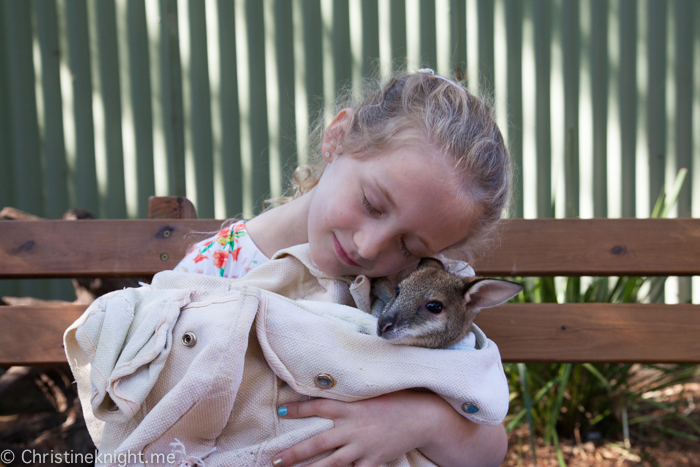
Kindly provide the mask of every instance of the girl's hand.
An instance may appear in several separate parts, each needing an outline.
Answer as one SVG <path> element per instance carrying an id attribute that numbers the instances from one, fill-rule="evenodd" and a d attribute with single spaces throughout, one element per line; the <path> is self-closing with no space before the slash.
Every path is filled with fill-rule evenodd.
<path id="1" fill-rule="evenodd" d="M 288 411 L 284 418 L 299 418 L 315 416 L 334 420 L 336 427 L 304 441 L 278 454 L 275 459 L 282 459 L 282 465 L 287 467 L 308 459 L 325 451 L 336 449 L 334 453 L 310 465 L 314 467 L 329 466 L 344 466 L 354 463 L 354 467 L 375 467 L 399 457 L 409 451 L 428 443 L 426 426 L 433 426 L 430 422 L 431 414 L 424 401 L 426 394 L 410 391 L 403 391 L 369 399 L 350 403 L 324 399 L 316 399 L 304 402 L 290 403 L 286 405 Z"/>
<path id="2" fill-rule="evenodd" d="M 318 454 L 336 449 L 328 456 L 309 465 L 313 467 L 342 466 L 353 464 L 357 467 L 375 467 L 391 461 L 416 448 L 421 449 L 424 455 L 440 465 L 499 465 L 504 458 L 507 445 L 504 427 L 481 427 L 465 419 L 436 394 L 406 390 L 362 401 L 349 403 L 322 399 L 287 404 L 286 418 L 300 418 L 314 416 L 335 420 L 334 428 L 297 444 L 275 456 L 275 466 L 290 466 L 309 459 Z"/>

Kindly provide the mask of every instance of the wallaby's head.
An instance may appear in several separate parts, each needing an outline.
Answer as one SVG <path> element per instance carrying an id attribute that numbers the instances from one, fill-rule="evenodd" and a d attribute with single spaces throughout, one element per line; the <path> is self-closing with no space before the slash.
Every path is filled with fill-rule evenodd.
<path id="1" fill-rule="evenodd" d="M 495 279 L 470 277 L 464 278 L 448 272 L 440 261 L 432 258 L 423 258 L 416 270 L 399 283 L 395 296 L 388 304 L 378 320 L 377 334 L 381 337 L 397 343 L 432 348 L 446 348 L 458 342 L 470 332 L 473 320 L 480 309 L 497 306 L 517 295 L 523 289 L 522 285 L 508 281 Z"/>

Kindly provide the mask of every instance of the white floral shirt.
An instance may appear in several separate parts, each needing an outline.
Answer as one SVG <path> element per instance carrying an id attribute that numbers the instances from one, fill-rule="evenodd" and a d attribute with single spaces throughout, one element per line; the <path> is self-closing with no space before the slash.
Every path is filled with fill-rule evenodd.
<path id="1" fill-rule="evenodd" d="M 215 236 L 198 243 L 191 248 L 186 255 L 173 270 L 181 272 L 210 275 L 226 278 L 240 278 L 256 267 L 270 260 L 259 250 L 250 237 L 245 227 L 245 221 L 239 221 L 220 231 Z"/>

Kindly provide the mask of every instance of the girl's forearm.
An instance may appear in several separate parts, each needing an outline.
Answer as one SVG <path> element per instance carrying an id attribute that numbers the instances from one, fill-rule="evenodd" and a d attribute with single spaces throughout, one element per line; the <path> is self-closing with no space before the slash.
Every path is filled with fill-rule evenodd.
<path id="1" fill-rule="evenodd" d="M 503 425 L 489 426 L 473 423 L 459 414 L 445 401 L 437 395 L 431 395 L 436 399 L 435 404 L 436 408 L 433 428 L 428 444 L 420 449 L 421 453 L 440 467 L 497 466 L 502 463 L 507 452 L 507 436 Z"/>

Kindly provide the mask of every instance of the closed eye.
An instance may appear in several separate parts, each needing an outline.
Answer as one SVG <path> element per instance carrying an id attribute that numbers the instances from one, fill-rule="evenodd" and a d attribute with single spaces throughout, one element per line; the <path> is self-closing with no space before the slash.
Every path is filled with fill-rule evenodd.
<path id="1" fill-rule="evenodd" d="M 372 205 L 363 193 L 363 205 L 369 214 L 375 216 L 383 214 Z M 400 238 L 400 247 L 403 254 L 407 259 L 413 259 L 416 257 L 410 251 L 407 246 L 403 238 Z"/>
<path id="2" fill-rule="evenodd" d="M 372 205 L 369 201 L 365 195 L 363 195 L 363 205 L 368 212 L 372 215 L 379 215 L 382 213 Z"/>

